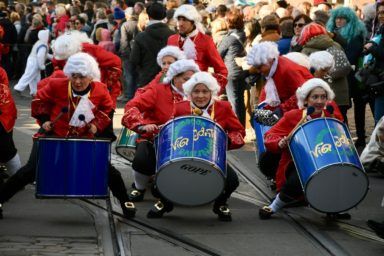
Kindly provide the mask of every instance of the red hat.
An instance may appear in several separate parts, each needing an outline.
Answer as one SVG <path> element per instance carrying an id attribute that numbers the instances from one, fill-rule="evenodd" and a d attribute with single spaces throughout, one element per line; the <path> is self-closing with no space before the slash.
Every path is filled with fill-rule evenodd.
<path id="1" fill-rule="evenodd" d="M 331 3 L 330 3 L 326 0 L 314 0 L 313 3 L 314 6 L 317 6 L 321 4 L 325 4 L 329 6 L 330 7 L 332 7 Z"/>
<path id="2" fill-rule="evenodd" d="M 326 29 L 322 26 L 316 23 L 310 23 L 304 27 L 298 40 L 298 42 L 300 45 L 304 45 L 311 39 L 316 36 L 322 35 L 326 35 L 327 33 Z"/>

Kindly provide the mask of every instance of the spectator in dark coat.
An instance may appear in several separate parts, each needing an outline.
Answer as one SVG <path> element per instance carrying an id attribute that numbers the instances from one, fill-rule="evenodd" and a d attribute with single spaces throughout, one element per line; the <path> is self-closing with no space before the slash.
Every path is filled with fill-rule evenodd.
<path id="1" fill-rule="evenodd" d="M 280 53 L 280 55 L 284 55 L 288 53 L 290 50 L 291 41 L 294 34 L 293 31 L 293 19 L 289 17 L 285 17 L 285 18 L 280 19 L 280 24 L 281 38 L 278 42 L 277 40 L 278 49 Z"/>
<path id="2" fill-rule="evenodd" d="M 161 70 L 156 61 L 157 55 L 160 50 L 161 49 L 166 46 L 168 37 L 175 33 L 162 21 L 166 16 L 166 9 L 162 4 L 155 2 L 147 7 L 147 13 L 149 17 L 149 21 L 144 31 L 137 34 L 134 40 L 130 58 L 131 63 L 136 67 L 138 74 L 137 86 L 140 87 L 144 86 L 150 82 Z"/>
<path id="3" fill-rule="evenodd" d="M 1 58 L 1 62 L 2 66 L 6 71 L 8 77 L 12 77 L 13 75 L 13 64 L 11 61 L 11 52 L 10 50 L 13 45 L 16 44 L 17 40 L 17 32 L 15 27 L 8 17 L 7 18 L 7 13 L 3 12 L 0 12 L 0 25 L 3 29 L 4 31 L 4 35 L 0 42 L 1 43 L 8 47 L 9 49 L 8 53 L 2 55 Z"/>
<path id="4" fill-rule="evenodd" d="M 235 58 L 244 57 L 246 54 L 244 46 L 245 44 L 246 38 L 244 30 L 244 26 L 243 15 L 237 11 L 231 11 L 226 14 L 226 21 L 229 29 L 228 34 L 223 37 L 218 49 L 219 53 L 223 59 L 228 71 L 228 82 L 226 86 L 226 92 L 233 109 L 243 126 L 245 125 L 245 110 L 244 97 L 245 83 L 243 75 L 243 71 L 241 67 L 236 64 Z"/>

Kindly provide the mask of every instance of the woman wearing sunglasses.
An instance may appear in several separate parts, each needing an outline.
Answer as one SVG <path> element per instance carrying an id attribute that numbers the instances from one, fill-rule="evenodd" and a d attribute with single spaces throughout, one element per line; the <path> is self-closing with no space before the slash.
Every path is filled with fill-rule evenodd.
<path id="1" fill-rule="evenodd" d="M 312 22 L 311 18 L 308 16 L 304 14 L 300 14 L 302 15 L 298 15 L 293 21 L 293 29 L 294 35 L 291 41 L 291 51 L 299 52 L 301 51 L 301 47 L 298 43 L 298 39 L 304 26 Z"/>

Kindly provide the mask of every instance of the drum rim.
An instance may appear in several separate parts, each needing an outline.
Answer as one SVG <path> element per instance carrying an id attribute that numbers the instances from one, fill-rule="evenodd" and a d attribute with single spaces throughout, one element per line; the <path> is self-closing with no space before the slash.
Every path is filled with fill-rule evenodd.
<path id="1" fill-rule="evenodd" d="M 39 137 L 38 140 L 40 141 L 44 140 L 61 141 L 81 141 L 98 142 L 106 142 L 110 143 L 111 141 L 110 139 L 106 138 L 96 138 L 92 139 L 88 138 L 77 138 L 67 137 L 69 138 L 63 137 L 50 136 L 46 137 Z"/>
<path id="2" fill-rule="evenodd" d="M 330 167 L 331 166 L 335 164 L 329 164 L 331 165 L 327 165 L 321 168 L 315 173 L 311 175 L 307 181 L 305 186 L 304 187 L 300 176 L 301 175 L 297 172 L 297 168 L 296 171 L 297 173 L 301 184 L 304 195 L 306 199 L 306 200 L 311 207 L 316 210 L 323 213 L 328 213 L 330 212 L 323 211 L 315 207 L 309 202 L 307 198 L 306 193 L 307 184 L 317 175 L 323 170 Z M 367 183 L 367 185 L 365 191 L 365 192 L 360 200 L 355 204 L 349 208 L 346 209 L 338 212 L 342 212 L 347 211 L 357 206 L 360 202 L 364 200 L 368 192 L 369 188 L 369 179 L 364 169 L 361 169 L 357 168 L 356 165 L 354 165 L 350 163 L 346 163 L 343 165 L 347 165 L 355 167 L 358 170 L 365 175 L 362 176 L 364 176 Z"/>
<path id="3" fill-rule="evenodd" d="M 222 193 L 225 187 L 226 175 L 225 177 L 223 173 L 220 169 L 215 163 L 214 165 L 215 169 L 219 169 L 221 171 L 218 171 L 223 182 L 222 183 L 222 188 L 219 193 L 218 196 Z M 213 199 L 213 200 L 199 204 L 184 204 L 177 202 L 177 203 L 172 201 L 173 203 L 184 206 L 200 206 L 208 204 L 214 201 L 217 197 Z M 155 184 L 157 184 L 158 174 L 159 172 L 160 174 L 161 169 L 170 163 L 175 162 L 180 162 L 182 159 L 178 158 L 176 161 L 172 161 L 166 162 L 168 163 L 164 165 L 158 170 L 156 170 L 155 177 Z M 204 159 L 195 158 L 195 160 L 193 161 L 208 162 L 206 161 L 207 160 L 203 161 Z M 161 195 L 169 200 L 167 197 L 165 197 L 163 193 L 158 189 L 158 191 Z M 186 158 L 182 158 L 184 159 Z M 190 159 L 189 157 L 188 159 Z"/>
<path id="4" fill-rule="evenodd" d="M 306 126 L 306 125 L 319 120 L 332 120 L 336 121 L 340 124 L 344 126 L 345 126 L 345 124 L 339 120 L 335 118 L 331 117 L 318 117 L 320 118 L 315 118 L 311 120 L 307 121 L 304 123 L 300 125 L 295 129 L 293 131 L 291 137 L 290 135 L 289 146 L 291 143 L 293 138 L 294 138 L 296 134 L 302 127 Z M 349 129 L 348 132 L 349 134 Z"/>
<path id="5" fill-rule="evenodd" d="M 226 134 L 225 130 L 219 124 L 213 120 L 209 118 L 201 116 L 190 115 L 186 115 L 184 116 L 180 116 L 173 118 L 169 120 L 165 123 L 163 125 L 159 132 L 156 136 L 157 137 L 158 137 L 160 133 L 168 124 L 180 119 L 193 118 L 203 119 L 208 121 L 214 124 L 220 128 L 224 134 Z"/>

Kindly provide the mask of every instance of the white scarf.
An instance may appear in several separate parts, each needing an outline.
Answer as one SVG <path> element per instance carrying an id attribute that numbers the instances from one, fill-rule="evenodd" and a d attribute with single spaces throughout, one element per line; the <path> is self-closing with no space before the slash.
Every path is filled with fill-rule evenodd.
<path id="1" fill-rule="evenodd" d="M 84 126 L 94 119 L 95 117 L 92 110 L 95 107 L 88 97 L 89 93 L 85 95 L 81 96 L 74 93 L 73 94 L 74 97 L 80 96 L 81 98 L 73 114 L 69 123 L 69 125 L 73 126 L 74 127 L 82 127 Z M 82 122 L 79 118 L 80 115 L 84 115 L 85 119 Z"/>
<path id="2" fill-rule="evenodd" d="M 210 102 L 206 108 L 202 109 L 198 107 L 191 101 L 191 104 L 192 108 L 196 109 L 196 108 L 201 110 L 203 112 L 201 113 L 203 114 L 199 115 L 207 118 L 212 119 L 210 114 L 209 114 L 208 110 L 210 107 L 211 106 L 212 106 L 214 102 L 213 98 L 211 98 Z"/>
<path id="3" fill-rule="evenodd" d="M 274 107 L 278 106 L 281 102 L 278 94 L 274 80 L 272 78 L 276 71 L 278 63 L 278 59 L 275 59 L 271 66 L 271 68 L 269 74 L 266 78 L 267 81 L 265 86 L 266 98 L 265 102 L 269 105 L 273 107 Z"/>
<path id="4" fill-rule="evenodd" d="M 188 60 L 189 59 L 196 60 L 197 56 L 197 53 L 194 42 L 193 41 L 191 38 L 192 37 L 196 37 L 199 31 L 196 29 L 193 31 L 188 35 L 185 38 L 180 36 L 181 40 L 184 41 L 182 48 Z"/>

